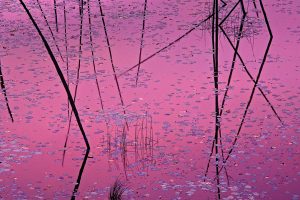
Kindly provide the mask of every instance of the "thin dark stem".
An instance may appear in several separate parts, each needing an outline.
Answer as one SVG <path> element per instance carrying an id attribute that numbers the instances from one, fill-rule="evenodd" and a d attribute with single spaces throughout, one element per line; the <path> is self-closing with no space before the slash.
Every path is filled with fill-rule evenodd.
<path id="1" fill-rule="evenodd" d="M 103 26 L 105 34 L 106 41 L 109 53 L 111 65 L 113 72 L 113 74 L 118 91 L 119 96 L 123 110 L 124 115 L 126 114 L 124 100 L 123 102 L 123 98 L 120 87 L 117 75 L 116 76 L 116 72 L 113 60 L 112 52 L 109 40 L 108 34 L 104 17 L 104 13 L 102 7 L 101 2 L 102 1 L 98 0 L 100 12 Z M 126 120 L 127 127 L 128 129 L 128 125 Z"/>
<path id="2" fill-rule="evenodd" d="M 220 113 L 220 117 L 222 115 L 224 108 L 224 106 L 229 89 L 231 82 L 232 77 L 234 69 L 235 69 L 236 60 L 238 51 L 240 44 L 242 34 L 245 20 L 246 14 L 243 3 L 244 2 L 240 0 L 241 9 L 243 14 L 239 29 L 238 36 L 235 48 L 234 48 L 236 51 L 234 53 L 231 65 L 231 68 L 227 82 L 227 83 L 224 95 L 222 101 Z M 221 22 L 220 26 L 220 28 L 222 24 Z M 224 22 L 224 21 L 225 20 L 221 21 Z M 223 30 L 222 28 L 221 31 Z"/>
<path id="3" fill-rule="evenodd" d="M 222 3 L 224 4 L 220 7 L 224 7 L 228 4 L 223 0 L 220 0 L 221 2 Z"/>
<path id="4" fill-rule="evenodd" d="M 227 34 L 223 28 L 222 25 L 226 20 L 230 14 L 233 10 L 231 10 L 228 14 L 221 22 L 219 26 L 222 32 L 230 44 L 234 51 L 234 55 L 230 72 L 227 84 L 225 93 L 223 97 L 220 114 L 220 118 L 221 117 L 224 109 L 224 106 L 227 95 L 229 88 L 232 75 L 236 61 L 236 57 L 237 55 L 242 64 L 246 72 L 252 81 L 255 83 L 255 81 L 252 75 L 251 75 L 244 62 L 238 51 L 240 40 L 242 36 L 243 27 L 245 20 L 246 14 L 242 0 L 237 3 L 241 3 L 241 7 L 243 14 L 238 35 L 237 43 L 235 47 Z M 280 122 L 283 123 L 283 122 L 277 113 L 275 109 L 269 100 L 264 93 L 262 89 L 258 86 L 258 88 L 260 92 L 263 96 Z M 205 173 L 205 177 L 206 177 L 210 163 L 210 159 L 212 155 L 212 151 L 211 151 L 207 166 L 207 168 Z M 224 160 L 223 150 L 221 147 L 223 160 Z M 220 144 L 222 142 L 221 138 L 222 136 L 220 135 Z M 232 8 L 236 9 L 237 4 Z M 214 140 L 212 145 L 213 147 L 214 145 Z M 224 167 L 226 171 L 227 174 L 227 171 L 225 167 Z M 220 129 L 220 133 L 221 135 L 221 129 Z M 221 146 L 222 147 L 222 143 Z"/>
<path id="5" fill-rule="evenodd" d="M 64 7 L 63 5 L 64 15 L 64 36 L 65 44 L 66 58 L 67 74 L 67 80 L 68 88 L 70 84 L 69 69 L 69 60 L 68 49 L 68 45 L 67 28 L 67 20 L 66 5 L 66 1 L 64 0 L 63 3 Z M 68 117 L 69 119 L 70 111 L 70 105 L 68 100 Z"/>
<path id="6" fill-rule="evenodd" d="M 120 145 L 121 149 L 121 155 L 123 167 L 124 172 L 126 179 L 128 178 L 127 173 L 127 167 L 128 163 L 127 154 L 127 148 L 126 135 L 127 135 L 126 131 L 126 127 L 127 126 L 123 125 L 123 129 L 121 139 Z"/>
<path id="7" fill-rule="evenodd" d="M 253 0 L 253 3 L 257 17 L 258 18 L 259 18 L 259 14 L 257 9 L 256 0 Z"/>
<path id="8" fill-rule="evenodd" d="M 57 9 L 57 4 L 56 0 L 54 0 L 54 10 L 55 18 L 56 28 L 56 32 L 58 32 L 58 22 Z"/>
<path id="9" fill-rule="evenodd" d="M 6 89 L 5 86 L 4 79 L 2 71 L 2 63 L 0 58 L 0 81 L 1 89 L 5 99 L 8 112 L 10 116 L 12 122 L 14 122 L 14 119 L 9 105 L 9 101 L 7 95 Z"/>
<path id="10" fill-rule="evenodd" d="M 84 171 L 84 169 L 86 165 L 87 160 L 89 157 L 89 151 L 91 150 L 87 149 L 85 155 L 80 169 L 78 175 L 77 180 L 74 187 L 72 195 L 71 200 L 75 200 L 76 198 L 77 193 L 80 185 L 82 176 Z"/>
<path id="11" fill-rule="evenodd" d="M 20 2 L 27 14 L 37 31 L 42 40 L 45 47 L 54 65 L 58 75 L 59 76 L 67 94 L 69 99 L 70 104 L 73 110 L 79 127 L 86 145 L 87 151 L 89 151 L 90 147 L 89 143 L 84 130 L 75 104 L 72 98 L 72 96 L 66 81 L 63 74 L 55 57 L 46 39 L 42 33 L 40 29 L 35 21 L 32 16 L 30 12 L 23 1 L 24 0 L 19 0 Z"/>
<path id="12" fill-rule="evenodd" d="M 239 0 L 227 14 L 222 20 L 220 23 L 221 26 L 228 18 L 231 14 L 236 8 L 238 5 L 238 3 L 239 5 L 241 0 Z"/>
<path id="13" fill-rule="evenodd" d="M 137 86 L 139 75 L 140 68 L 141 64 L 142 52 L 144 40 L 145 25 L 145 21 L 147 8 L 147 0 L 145 0 L 144 5 L 143 19 L 142 28 L 141 41 L 140 46 L 139 57 L 138 64 L 139 62 L 136 78 L 136 86 Z"/>
<path id="14" fill-rule="evenodd" d="M 100 101 L 100 104 L 103 111 L 104 109 L 103 102 L 101 94 L 101 92 L 97 77 L 96 65 L 95 63 L 93 42 L 92 31 L 92 24 L 91 17 L 90 4 L 90 0 L 87 1 L 88 9 L 88 13 L 89 27 L 89 31 L 90 41 L 91 49 L 92 59 L 93 67 L 95 78 L 97 88 Z"/>
<path id="15" fill-rule="evenodd" d="M 141 62 L 131 67 L 118 75 L 118 77 L 122 76 L 126 74 L 137 67 L 150 59 L 154 57 L 158 54 L 167 49 L 175 44 L 180 41 L 192 32 L 194 31 L 204 23 L 211 19 L 212 18 L 214 13 L 212 14 L 211 14 L 204 19 L 202 20 L 192 28 L 179 37 L 162 48 L 154 53 L 153 53 L 149 56 L 142 60 L 141 61 Z"/>
<path id="16" fill-rule="evenodd" d="M 267 15 L 266 14 L 262 0 L 259 0 L 261 9 L 262 9 L 263 14 L 264 18 L 268 31 L 269 35 L 269 38 L 266 50 L 265 50 L 261 65 L 260 66 L 259 71 L 257 76 L 248 101 L 247 104 L 246 108 L 245 108 L 243 116 L 239 126 L 239 128 L 236 135 L 232 145 L 224 162 L 225 163 L 226 163 L 233 151 L 236 144 L 242 128 L 250 106 L 258 83 L 263 69 L 265 65 L 266 60 L 271 46 L 273 38 L 273 34 L 271 29 L 270 26 Z M 223 167 L 219 170 L 221 171 Z"/>
<path id="17" fill-rule="evenodd" d="M 212 22 L 212 32 L 213 52 L 214 73 L 214 80 L 215 100 L 215 145 L 216 163 L 215 167 L 216 167 L 217 187 L 218 194 L 218 199 L 221 199 L 220 189 L 219 168 L 219 154 L 218 143 L 219 137 L 218 139 L 219 133 L 220 122 L 219 115 L 219 100 L 218 96 L 219 94 L 218 90 L 219 90 L 218 83 L 218 79 L 219 51 L 218 49 L 219 45 L 219 24 L 218 1 L 220 0 L 214 0 L 214 4 L 213 8 L 215 13 Z"/>
<path id="18" fill-rule="evenodd" d="M 216 142 L 214 139 L 212 142 L 212 145 L 208 161 L 205 173 L 204 180 L 205 181 L 207 176 L 210 165 L 211 159 L 212 153 L 213 155 L 213 149 L 215 148 L 215 144 Z M 215 42 L 214 32 L 215 27 L 214 26 L 215 17 L 213 15 L 212 21 L 213 21 L 212 30 L 212 44 L 214 50 Z M 220 24 L 222 24 L 230 15 L 236 8 L 239 2 L 237 2 L 234 6 L 228 13 L 221 22 Z M 224 161 L 224 151 L 223 151 L 221 130 L 219 126 L 219 133 L 221 149 L 222 154 L 222 158 Z M 215 56 L 213 56 L 213 62 L 214 68 L 216 64 L 215 57 Z M 222 113 L 220 113 L 219 116 L 221 118 Z M 227 170 L 225 167 L 226 172 L 226 176 L 227 174 Z M 228 175 L 227 177 L 227 181 L 229 182 L 228 177 Z M 228 4 L 222 4 L 226 6 Z M 214 15 L 214 11 L 215 12 L 213 8 L 213 13 Z M 225 3 L 224 1 L 223 3 Z"/>
<path id="19" fill-rule="evenodd" d="M 80 15 L 83 15 L 84 4 L 83 0 L 79 0 L 79 11 Z"/>
<path id="20" fill-rule="evenodd" d="M 214 141 L 213 139 L 212 144 L 209 156 L 208 162 L 206 168 L 206 170 L 204 176 L 204 183 L 206 181 L 206 177 L 207 177 L 210 165 L 211 158 L 213 154 L 215 145 L 215 139 Z"/>
<path id="21" fill-rule="evenodd" d="M 38 5 L 44 19 L 47 26 L 49 30 L 55 45 L 58 52 L 60 56 L 62 61 L 64 62 L 64 60 L 60 50 L 58 46 L 52 30 L 49 24 L 45 14 L 43 10 L 39 1 L 40 0 L 37 0 Z"/>
<path id="22" fill-rule="evenodd" d="M 222 32 L 230 44 L 232 48 L 236 51 L 238 57 L 245 70 L 245 71 L 250 78 L 253 82 L 254 83 L 255 83 L 255 79 L 254 78 L 251 74 L 246 66 L 244 61 L 240 54 L 239 53 L 235 48 L 232 42 L 229 37 L 221 25 L 220 28 Z M 269 105 L 275 115 L 282 124 L 283 124 L 283 120 L 281 118 L 278 114 L 274 107 L 270 101 L 267 97 L 266 95 L 260 87 L 261 86 L 257 86 L 258 89 L 266 101 Z M 223 111 L 222 109 L 221 113 Z"/>
<path id="23" fill-rule="evenodd" d="M 222 139 L 221 124 L 220 122 L 219 132 L 219 136 L 220 140 L 219 138 L 221 150 L 222 160 L 223 162 L 225 157 L 224 155 L 223 144 Z M 226 166 L 225 168 L 224 166 L 226 178 L 228 186 L 229 186 L 229 178 L 227 170 Z M 220 117 L 221 119 L 221 114 Z"/>
<path id="24" fill-rule="evenodd" d="M 231 40 L 223 28 L 222 25 L 226 20 L 230 14 L 231 12 L 223 19 L 219 26 L 222 32 L 226 38 L 233 49 L 234 51 L 234 55 L 230 72 L 227 84 L 225 93 L 223 97 L 220 115 L 222 115 L 224 109 L 224 105 L 227 95 L 229 88 L 234 67 L 236 61 L 236 57 L 237 55 L 239 59 L 245 70 L 247 74 L 254 83 L 255 83 L 255 80 L 247 68 L 238 50 L 241 37 L 242 37 L 243 27 L 245 20 L 246 14 L 244 6 L 243 1 L 240 0 L 239 3 L 241 3 L 241 7 L 243 14 L 241 22 L 239 31 L 238 36 L 236 47 L 235 48 Z M 262 89 L 258 86 L 258 88 L 260 92 L 263 96 L 271 108 L 274 113 L 281 123 L 283 123 L 283 122 L 277 113 L 274 107 L 264 93 Z M 235 5 L 234 9 L 236 7 Z"/>
<path id="25" fill-rule="evenodd" d="M 213 1 L 213 5 L 212 12 L 213 13 L 212 20 L 211 34 L 211 38 L 213 54 L 213 65 L 215 70 L 215 57 L 214 53 L 215 43 L 215 36 L 214 38 L 215 32 L 214 24 L 215 22 L 215 13 L 214 15 L 215 9 L 215 1 Z M 210 166 L 211 158 L 213 154 L 215 146 L 215 141 L 216 143 L 215 137 L 213 141 L 212 140 L 212 145 L 208 161 L 204 177 L 204 181 L 206 181 L 206 179 L 208 172 Z"/>
<path id="26" fill-rule="evenodd" d="M 73 96 L 74 102 L 76 102 L 77 93 L 78 89 L 80 74 L 81 64 L 82 48 L 82 44 L 83 26 L 83 7 L 80 6 L 84 6 L 80 3 L 79 5 L 80 21 L 80 28 L 79 45 L 79 50 L 78 61 L 77 72 L 76 83 L 74 97 Z M 72 119 L 73 114 L 73 110 L 72 109 L 69 120 L 67 133 L 64 145 L 64 148 L 68 147 L 67 146 L 68 141 L 69 137 L 70 130 Z"/>
<path id="27" fill-rule="evenodd" d="M 211 159 L 212 156 L 214 151 L 215 145 L 215 139 L 214 141 L 213 139 L 212 144 L 208 160 L 204 176 L 204 182 L 205 182 L 207 177 L 210 165 Z M 223 147 L 222 141 L 221 126 L 219 128 L 219 138 L 221 150 L 222 160 L 223 162 L 225 159 Z M 229 185 L 229 177 L 227 172 L 227 168 L 225 167 L 224 166 L 225 172 L 225 173 L 228 185 Z"/>

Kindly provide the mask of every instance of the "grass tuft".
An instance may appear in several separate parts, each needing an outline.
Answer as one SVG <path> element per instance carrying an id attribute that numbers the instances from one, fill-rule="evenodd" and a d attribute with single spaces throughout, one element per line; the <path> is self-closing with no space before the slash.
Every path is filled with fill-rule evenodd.
<path id="1" fill-rule="evenodd" d="M 110 200 L 122 200 L 124 192 L 125 192 L 127 188 L 125 186 L 122 182 L 117 179 L 114 183 L 114 185 L 110 188 L 109 199 Z"/>

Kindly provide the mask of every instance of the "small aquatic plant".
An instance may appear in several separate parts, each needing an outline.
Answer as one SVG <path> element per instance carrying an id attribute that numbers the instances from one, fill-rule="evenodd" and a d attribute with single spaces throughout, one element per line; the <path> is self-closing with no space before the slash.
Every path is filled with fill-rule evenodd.
<path id="1" fill-rule="evenodd" d="M 123 195 L 126 190 L 126 188 L 124 184 L 119 180 L 117 179 L 114 183 L 114 185 L 110 188 L 109 197 L 108 199 L 111 200 L 121 200 Z"/>

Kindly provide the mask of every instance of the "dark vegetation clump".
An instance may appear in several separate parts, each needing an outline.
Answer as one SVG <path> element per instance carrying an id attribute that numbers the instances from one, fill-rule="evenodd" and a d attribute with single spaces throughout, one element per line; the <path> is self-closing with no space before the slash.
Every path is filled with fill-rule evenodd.
<path id="1" fill-rule="evenodd" d="M 118 180 L 117 179 L 114 183 L 114 184 L 110 189 L 109 196 L 109 200 L 121 200 L 123 199 L 123 195 L 126 190 L 126 188 L 123 183 Z"/>

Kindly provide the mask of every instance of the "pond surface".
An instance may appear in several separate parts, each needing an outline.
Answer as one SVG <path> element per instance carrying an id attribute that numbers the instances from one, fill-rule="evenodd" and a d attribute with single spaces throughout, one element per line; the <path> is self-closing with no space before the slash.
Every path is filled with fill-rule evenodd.
<path id="1" fill-rule="evenodd" d="M 125 187 L 123 199 L 300 199 L 300 146 L 299 111 L 300 27 L 297 23 L 300 19 L 300 0 L 268 0 L 215 1 L 171 0 L 105 0 L 69 1 L 57 0 L 0 0 L 0 50 L 1 72 L 0 121 L 0 199 L 108 199 L 110 189 L 118 179 Z M 84 132 L 80 128 L 72 110 L 72 101 L 76 107 Z M 86 152 L 86 144 L 83 138 L 85 132 L 91 150 Z M 68 88 L 73 98 L 69 103 L 67 93 Z M 45 41 L 41 37 L 32 21 L 36 23 Z M 45 48 L 45 42 L 49 45 L 50 50 Z M 62 78 L 68 86 L 63 87 Z M 57 74 L 61 69 L 63 77 Z"/>

